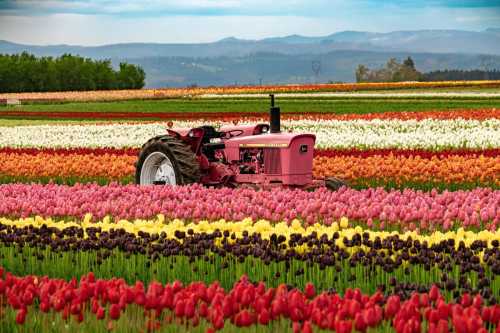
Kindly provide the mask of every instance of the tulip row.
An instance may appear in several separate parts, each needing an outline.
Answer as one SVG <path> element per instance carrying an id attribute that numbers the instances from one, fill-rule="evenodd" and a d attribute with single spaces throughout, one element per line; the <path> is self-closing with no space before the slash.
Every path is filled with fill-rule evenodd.
<path id="1" fill-rule="evenodd" d="M 329 148 L 344 149 L 357 148 L 366 149 L 391 148 L 440 150 L 456 148 L 463 149 L 494 149 L 500 146 L 500 119 L 476 120 L 465 120 L 461 119 L 447 120 L 376 120 L 353 120 L 349 121 L 331 120 L 298 120 L 282 121 L 282 129 L 300 133 L 316 133 L 316 148 Z M 81 125 L 29 126 L 7 127 L 1 128 L 0 147 L 44 147 L 48 148 L 59 147 L 139 147 L 151 137 L 165 132 L 166 124 L 158 123 L 142 124 Z M 176 122 L 176 126 L 189 128 L 202 125 L 203 121 L 187 122 Z"/>
<path id="2" fill-rule="evenodd" d="M 500 305 L 486 305 L 481 295 L 462 294 L 454 301 L 448 302 L 435 286 L 424 292 L 413 292 L 410 299 L 404 300 L 395 294 L 386 296 L 380 291 L 370 295 L 364 294 L 358 289 L 348 289 L 343 296 L 333 292 L 318 293 L 313 284 L 307 284 L 303 291 L 282 284 L 275 288 L 269 288 L 262 282 L 253 284 L 245 275 L 227 292 L 217 283 L 207 284 L 196 282 L 185 285 L 177 281 L 166 285 L 156 282 L 145 285 L 141 281 L 132 286 L 120 279 L 103 280 L 95 278 L 92 272 L 78 280 L 68 281 L 42 276 L 18 276 L 0 271 L 0 298 L 6 302 L 3 324 L 14 332 L 19 330 L 17 325 L 24 325 L 28 328 L 37 327 L 37 322 L 45 322 L 45 326 L 39 324 L 37 332 L 72 328 L 78 331 L 84 328 L 94 331 L 162 331 L 163 326 L 174 326 L 177 330 L 207 332 L 223 331 L 228 332 L 250 328 L 254 331 L 308 333 L 317 330 L 334 331 L 338 333 L 363 332 L 368 330 L 389 331 L 390 326 L 396 333 L 419 332 L 426 326 L 428 332 L 449 332 L 450 328 L 457 333 L 477 333 L 498 332 L 500 327 Z M 48 316 L 53 323 L 46 323 Z"/>
<path id="3" fill-rule="evenodd" d="M 106 101 L 140 99 L 160 99 L 178 97 L 189 97 L 207 94 L 216 94 L 268 93 L 275 92 L 283 93 L 296 92 L 318 92 L 341 91 L 349 91 L 393 89 L 443 88 L 466 87 L 496 87 L 500 86 L 500 81 L 444 81 L 442 82 L 395 82 L 371 83 L 316 84 L 280 85 L 256 86 L 237 86 L 215 87 L 178 88 L 128 90 L 102 91 L 68 92 L 23 93 L 8 93 L 0 94 L 0 100 L 17 99 L 23 101 L 42 101 L 46 102 L 69 101 Z"/>
<path id="4" fill-rule="evenodd" d="M 139 150 L 138 148 L 113 148 L 109 147 L 99 148 L 31 148 L 22 148 L 2 147 L 0 150 L 0 154 L 7 155 L 11 154 L 28 155 L 37 155 L 41 153 L 48 155 L 50 158 L 50 155 L 89 155 L 91 154 L 95 156 L 109 155 L 120 156 L 133 156 L 137 157 Z M 490 153 L 486 153 L 485 156 L 489 156 Z M 462 152 L 467 154 L 467 151 Z"/>
<path id="5" fill-rule="evenodd" d="M 428 159 L 439 159 L 463 157 L 469 158 L 474 157 L 496 157 L 500 156 L 500 148 L 484 149 L 480 150 L 466 149 L 455 149 L 434 151 L 419 149 L 393 149 L 389 148 L 385 149 L 376 149 L 364 150 L 353 148 L 349 149 L 319 149 L 315 150 L 314 155 L 316 157 L 342 157 L 365 158 L 377 156 L 385 156 Z M 25 149 L 22 148 L 17 150 L 11 150 L 8 152 L 15 152 L 24 153 Z M 0 153 L 3 151 L 0 147 Z M 63 151 L 67 151 L 64 148 Z"/>
<path id="6" fill-rule="evenodd" d="M 161 220 L 132 222 L 122 221 L 118 224 L 107 222 L 92 223 L 58 222 L 38 218 L 11 221 L 4 219 L 0 222 L 0 254 L 4 267 L 15 273 L 44 274 L 65 278 L 80 276 L 90 270 L 100 277 L 111 278 L 116 274 L 130 282 L 140 277 L 141 281 L 180 279 L 184 282 L 196 280 L 210 281 L 219 280 L 224 287 L 231 287 L 240 272 L 246 272 L 254 280 L 268 281 L 273 287 L 281 282 L 302 288 L 309 280 L 322 290 L 334 288 L 342 293 L 352 285 L 370 293 L 380 289 L 409 298 L 408 288 L 422 290 L 434 283 L 450 297 L 461 292 L 481 293 L 489 303 L 496 303 L 500 288 L 500 281 L 495 280 L 500 274 L 500 233 L 485 232 L 477 233 L 463 231 L 440 233 L 424 236 L 414 233 L 401 234 L 365 231 L 358 227 L 337 230 L 339 226 L 325 227 L 319 225 L 305 229 L 298 223 L 291 227 L 284 225 L 272 226 L 269 222 L 261 221 L 252 226 L 250 221 L 191 224 L 175 221 L 171 224 L 164 224 Z M 341 220 L 339 225 L 348 224 L 347 220 Z"/>
<path id="7" fill-rule="evenodd" d="M 374 156 L 365 158 L 351 157 L 318 157 L 314 159 L 313 171 L 315 178 L 338 177 L 347 181 L 352 185 L 371 187 L 375 184 L 383 186 L 392 183 L 401 188 L 414 187 L 409 184 L 429 184 L 431 188 L 441 183 L 458 188 L 472 183 L 472 187 L 489 186 L 500 189 L 500 156 L 494 157 L 467 157 L 455 156 L 444 158 L 423 159 L 418 156 L 412 157 L 390 156 Z"/>
<path id="8" fill-rule="evenodd" d="M 362 244 L 350 243 L 353 237 L 357 235 L 363 235 L 363 246 L 368 246 L 365 242 L 373 242 L 378 238 L 381 242 L 390 241 L 395 238 L 413 244 L 414 240 L 432 247 L 439 244 L 453 242 L 456 248 L 462 241 L 467 248 L 473 244 L 485 244 L 485 248 L 497 248 L 500 241 L 500 230 L 492 231 L 485 230 L 478 232 L 466 231 L 462 228 L 446 232 L 436 231 L 427 235 L 412 231 L 402 233 L 395 231 L 376 231 L 368 229 L 365 230 L 359 226 L 353 227 L 348 219 L 344 217 L 328 226 L 319 223 L 309 226 L 305 226 L 298 220 L 294 220 L 289 224 L 284 222 L 274 223 L 264 220 L 254 222 L 249 218 L 236 222 L 232 222 L 224 220 L 187 222 L 178 219 L 167 221 L 164 215 L 160 214 L 151 220 L 127 220 L 111 221 L 109 216 L 99 221 L 93 221 L 91 214 L 86 214 L 82 220 L 66 221 L 38 216 L 13 220 L 6 218 L 0 218 L 0 230 L 11 227 L 15 230 L 24 228 L 31 233 L 36 229 L 49 229 L 47 236 L 51 236 L 50 229 L 54 232 L 68 230 L 71 234 L 75 234 L 74 228 L 82 230 L 76 233 L 86 238 L 97 229 L 99 234 L 106 233 L 115 233 L 118 229 L 136 236 L 147 235 L 164 235 L 162 239 L 183 239 L 188 235 L 207 233 L 217 235 L 209 239 L 232 235 L 229 244 L 237 238 L 258 234 L 258 240 L 270 240 L 277 237 L 283 238 L 278 243 L 287 244 L 299 252 L 310 251 L 312 247 L 322 244 L 306 244 L 311 239 L 347 239 L 351 240 L 337 244 L 339 249 L 343 249 L 347 247 L 355 247 Z M 301 242 L 297 241 L 296 236 L 305 239 Z M 281 250 L 287 250 L 287 246 Z"/>
<path id="9" fill-rule="evenodd" d="M 61 154 L 42 150 L 37 153 L 31 152 L 18 154 L 14 153 L 5 154 L 0 152 L 0 182 L 7 183 L 17 181 L 32 182 L 30 181 L 45 182 L 53 181 L 57 183 L 69 184 L 73 184 L 77 182 L 91 182 L 96 181 L 100 183 L 108 183 L 114 181 L 118 181 L 122 183 L 129 183 L 133 181 L 137 156 L 125 154 L 121 155 L 112 154 L 98 152 L 97 154 L 90 152 L 86 154 L 78 153 L 72 153 L 68 150 Z"/>
<path id="10" fill-rule="evenodd" d="M 365 158 L 375 156 L 391 156 L 417 157 L 431 159 L 435 157 L 440 158 L 462 156 L 469 157 L 473 156 L 478 157 L 482 156 L 487 157 L 497 157 L 500 153 L 500 148 L 484 149 L 480 150 L 466 149 L 455 149 L 436 151 L 417 149 L 394 149 L 390 148 L 384 149 L 378 149 L 362 150 L 354 148 L 348 149 L 315 149 L 314 156 L 331 157 L 354 157 Z M 107 155 L 111 155 L 120 156 L 124 155 L 131 156 L 137 156 L 140 150 L 139 148 L 115 148 L 111 147 L 95 148 L 88 147 L 74 148 L 24 148 L 0 147 L 0 154 L 15 154 L 36 155 L 40 153 L 58 155 L 81 155 L 92 154 L 96 156 Z"/>
<path id="11" fill-rule="evenodd" d="M 426 189 L 464 189 L 478 187 L 500 188 L 500 157 L 488 157 L 472 155 L 445 155 L 429 154 L 433 158 L 422 158 L 418 155 L 414 156 L 395 156 L 391 154 L 379 155 L 375 152 L 352 152 L 352 155 L 365 155 L 361 157 L 347 156 L 349 152 L 324 151 L 320 150 L 314 160 L 313 169 L 313 177 L 320 179 L 332 176 L 342 178 L 355 187 L 373 187 L 377 186 L 403 188 Z M 60 184 L 70 184 L 92 182 L 107 184 L 114 181 L 125 184 L 133 182 L 137 150 L 85 149 L 2 149 L 0 153 L 0 183 L 21 182 L 38 182 L 47 183 L 51 181 Z"/>
<path id="12" fill-rule="evenodd" d="M 47 112 L 49 111 L 25 111 L 5 110 L 1 113 L 3 117 L 29 119 L 86 119 L 119 120 L 167 120 L 171 121 L 175 120 L 196 121 L 203 120 L 206 122 L 211 122 L 218 121 L 227 122 L 231 121 L 236 122 L 244 121 L 253 122 L 268 122 L 268 117 L 262 112 L 246 112 L 242 114 L 241 112 L 224 112 L 220 113 L 212 112 L 132 112 L 128 111 L 112 112 L 68 111 Z M 461 119 L 472 120 L 477 120 L 496 119 L 500 118 L 500 112 L 495 108 L 489 109 L 458 109 L 443 111 L 405 112 L 352 113 L 350 114 L 337 114 L 329 112 L 299 113 L 295 112 L 282 114 L 282 119 L 287 120 L 317 119 L 332 120 L 371 120 L 375 119 L 416 120 L 432 119 L 439 120 Z"/>
<path id="13" fill-rule="evenodd" d="M 407 230 L 419 229 L 423 231 L 439 229 L 446 230 L 461 226 L 466 228 L 496 230 L 500 222 L 500 190 L 480 188 L 469 191 L 444 192 L 440 193 L 434 190 L 430 192 L 407 190 L 402 191 L 377 189 L 354 190 L 345 187 L 335 192 L 324 189 L 319 189 L 313 192 L 285 189 L 277 189 L 259 192 L 244 188 L 232 189 L 228 188 L 216 189 L 203 187 L 199 185 L 170 187 L 171 186 L 152 186 L 118 185 L 100 186 L 93 184 L 71 186 L 53 185 L 37 185 L 9 184 L 0 186 L 0 216 L 25 217 L 37 215 L 56 218 L 75 217 L 82 218 L 89 212 L 97 219 L 103 219 L 107 214 L 116 220 L 125 219 L 147 219 L 162 213 L 169 220 L 177 218 L 195 221 L 202 219 L 217 220 L 222 218 L 235 221 L 249 217 L 256 221 L 261 218 L 274 222 L 290 222 L 296 218 L 309 225 L 319 222 L 329 225 L 344 216 L 372 228 Z"/>

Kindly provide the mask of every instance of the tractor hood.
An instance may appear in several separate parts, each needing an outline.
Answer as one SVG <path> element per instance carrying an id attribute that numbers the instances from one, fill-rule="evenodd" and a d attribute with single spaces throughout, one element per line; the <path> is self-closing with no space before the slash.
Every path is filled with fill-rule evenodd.
<path id="1" fill-rule="evenodd" d="M 315 142 L 315 135 L 311 134 L 304 134 L 282 133 L 271 133 L 269 134 L 255 135 L 230 139 L 225 142 L 226 147 L 229 148 L 285 148 L 289 147 L 292 141 L 299 138 L 312 138 Z"/>

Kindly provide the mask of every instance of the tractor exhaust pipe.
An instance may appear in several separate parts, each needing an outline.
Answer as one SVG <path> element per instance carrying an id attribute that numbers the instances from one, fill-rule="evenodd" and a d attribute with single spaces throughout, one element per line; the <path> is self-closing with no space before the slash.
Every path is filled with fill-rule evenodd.
<path id="1" fill-rule="evenodd" d="M 271 101 L 270 114 L 270 133 L 279 133 L 281 132 L 280 123 L 280 109 L 279 107 L 275 107 L 275 98 L 274 94 L 270 94 Z"/>

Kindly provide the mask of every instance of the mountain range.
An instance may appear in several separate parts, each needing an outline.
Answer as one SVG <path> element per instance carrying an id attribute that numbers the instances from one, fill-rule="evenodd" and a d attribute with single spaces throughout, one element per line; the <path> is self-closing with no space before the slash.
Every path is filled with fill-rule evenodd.
<path id="1" fill-rule="evenodd" d="M 127 43 L 96 46 L 54 45 L 43 46 L 19 44 L 0 40 L 0 53 L 12 54 L 26 51 L 39 56 L 57 56 L 67 53 L 75 54 L 96 59 L 111 59 L 114 64 L 124 61 L 141 65 L 146 69 L 148 87 L 169 86 L 182 86 L 192 84 L 203 85 L 273 83 L 300 83 L 318 81 L 354 81 L 354 71 L 358 64 L 380 67 L 391 57 L 401 59 L 411 55 L 420 71 L 443 69 L 485 69 L 500 68 L 500 28 L 490 28 L 483 31 L 441 30 L 398 31 L 385 33 L 350 31 L 338 32 L 327 36 L 313 37 L 297 35 L 267 38 L 259 40 L 246 40 L 230 37 L 211 43 L 171 44 L 151 43 Z M 311 62 L 320 63 L 317 75 L 312 69 Z"/>

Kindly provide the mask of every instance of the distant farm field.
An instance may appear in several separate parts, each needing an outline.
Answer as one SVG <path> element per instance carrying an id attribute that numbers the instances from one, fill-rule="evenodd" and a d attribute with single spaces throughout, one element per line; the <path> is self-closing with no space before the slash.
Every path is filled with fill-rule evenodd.
<path id="1" fill-rule="evenodd" d="M 115 119 L 156 120 L 169 118 L 168 114 L 213 113 L 255 115 L 268 113 L 268 98 L 237 99 L 229 98 L 227 99 L 189 99 L 141 100 L 106 102 L 86 102 L 30 104 L 15 107 L 7 106 L 0 107 L 0 119 L 76 120 L 95 119 L 110 120 Z M 393 112 L 413 112 L 438 110 L 500 108 L 500 99 L 488 98 L 461 99 L 457 98 L 423 98 L 419 99 L 393 98 L 365 98 L 361 99 L 339 98 L 278 98 L 278 103 L 283 113 L 299 113 L 359 114 Z"/>

